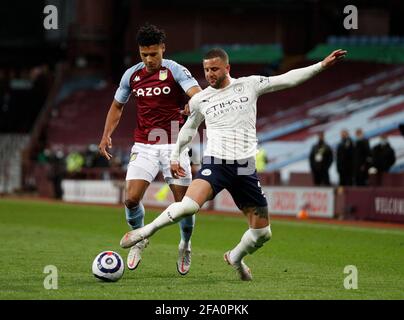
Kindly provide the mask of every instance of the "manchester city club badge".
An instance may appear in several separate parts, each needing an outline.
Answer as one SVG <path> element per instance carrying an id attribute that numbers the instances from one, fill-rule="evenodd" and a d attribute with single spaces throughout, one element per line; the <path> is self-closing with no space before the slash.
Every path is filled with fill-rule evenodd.
<path id="1" fill-rule="evenodd" d="M 239 93 L 239 94 L 243 92 L 244 90 L 244 86 L 241 84 L 237 84 L 234 88 L 234 92 Z"/>
<path id="2" fill-rule="evenodd" d="M 163 81 L 167 79 L 168 73 L 167 69 L 163 70 L 160 70 L 159 76 L 159 80 Z"/>

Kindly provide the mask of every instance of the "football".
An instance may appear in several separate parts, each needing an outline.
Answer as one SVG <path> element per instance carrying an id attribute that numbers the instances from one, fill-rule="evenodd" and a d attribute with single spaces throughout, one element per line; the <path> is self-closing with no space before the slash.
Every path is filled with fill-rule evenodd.
<path id="1" fill-rule="evenodd" d="M 93 262 L 92 267 L 92 272 L 96 278 L 109 282 L 114 282 L 119 280 L 123 276 L 124 270 L 124 263 L 122 257 L 117 253 L 113 251 L 104 251 L 97 255 Z"/>

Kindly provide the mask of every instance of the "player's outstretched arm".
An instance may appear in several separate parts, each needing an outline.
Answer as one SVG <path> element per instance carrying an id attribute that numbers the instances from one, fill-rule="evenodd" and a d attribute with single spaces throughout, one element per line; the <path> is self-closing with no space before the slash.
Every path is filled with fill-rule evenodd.
<path id="1" fill-rule="evenodd" d="M 106 159 L 110 160 L 113 156 L 106 150 L 112 148 L 112 141 L 111 136 L 113 132 L 117 126 L 120 120 L 122 113 L 124 105 L 120 103 L 114 99 L 112 103 L 106 118 L 103 135 L 100 142 L 99 146 L 99 150 L 100 154 L 104 156 Z"/>
<path id="2" fill-rule="evenodd" d="M 316 75 L 323 70 L 330 67 L 345 57 L 347 51 L 340 49 L 334 51 L 320 62 L 307 67 L 292 70 L 286 73 L 276 76 L 267 77 L 268 81 L 264 82 L 260 89 L 260 93 L 264 93 L 269 92 L 276 91 L 296 86 L 311 78 Z"/>

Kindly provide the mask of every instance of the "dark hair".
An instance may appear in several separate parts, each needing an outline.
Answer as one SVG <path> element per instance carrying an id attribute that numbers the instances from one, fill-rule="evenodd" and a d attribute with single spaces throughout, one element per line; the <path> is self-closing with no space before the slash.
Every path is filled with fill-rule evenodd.
<path id="1" fill-rule="evenodd" d="M 164 31 L 164 30 L 158 28 L 154 25 L 152 25 L 148 23 L 147 23 L 139 29 L 136 39 L 139 46 L 148 46 L 165 43 L 166 35 Z"/>
<path id="2" fill-rule="evenodd" d="M 225 50 L 224 50 L 220 48 L 212 48 L 214 49 L 210 49 L 204 56 L 204 60 L 210 59 L 217 58 L 217 57 L 221 59 L 227 63 L 229 63 L 229 59 L 228 55 Z"/>

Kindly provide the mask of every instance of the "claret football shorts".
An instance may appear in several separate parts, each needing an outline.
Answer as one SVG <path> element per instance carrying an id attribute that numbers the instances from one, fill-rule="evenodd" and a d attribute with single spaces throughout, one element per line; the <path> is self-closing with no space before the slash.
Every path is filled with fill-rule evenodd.
<path id="1" fill-rule="evenodd" d="M 170 167 L 170 156 L 175 144 L 164 144 L 160 145 L 156 144 L 151 144 L 135 143 L 132 148 L 126 176 L 126 180 L 133 180 L 137 179 L 152 182 L 155 178 L 159 171 L 161 171 L 167 184 L 172 184 L 186 186 L 190 185 L 192 179 L 190 161 L 188 154 L 188 149 L 184 150 L 180 157 L 180 164 L 186 173 L 186 177 L 177 179 L 174 179 L 171 174 Z"/>
<path id="2" fill-rule="evenodd" d="M 203 157 L 202 166 L 194 179 L 202 179 L 210 183 L 213 190 L 213 198 L 225 188 L 230 193 L 235 203 L 240 210 L 247 207 L 264 207 L 268 206 L 267 200 L 265 194 L 262 189 L 256 172 L 254 159 L 239 161 L 232 161 L 224 160 L 212 157 Z"/>

